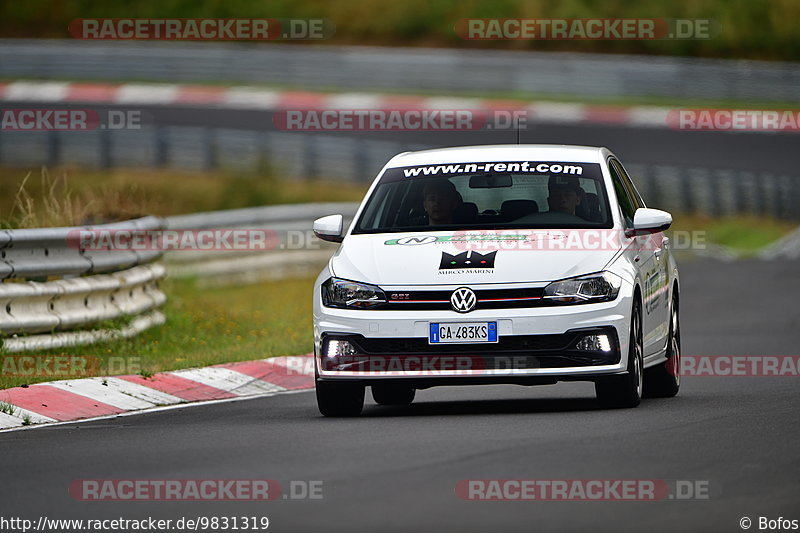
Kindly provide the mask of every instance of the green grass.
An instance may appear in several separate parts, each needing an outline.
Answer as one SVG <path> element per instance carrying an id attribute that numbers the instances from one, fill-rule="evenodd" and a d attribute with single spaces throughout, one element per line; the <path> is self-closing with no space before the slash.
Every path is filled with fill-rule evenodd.
<path id="1" fill-rule="evenodd" d="M 14 416 L 16 410 L 14 406 L 5 402 L 0 402 L 0 413 L 6 414 L 12 416 Z"/>
<path id="2" fill-rule="evenodd" d="M 49 169 L 41 167 L 0 168 L 0 228 L 47 227 L 129 219 L 146 215 L 165 216 L 188 213 L 276 204 L 312 202 L 359 201 L 369 185 L 317 180 L 279 180 L 270 172 L 242 175 L 220 172 L 197 172 L 155 169 L 119 169 L 101 171 L 64 167 Z"/>
<path id="3" fill-rule="evenodd" d="M 704 232 L 706 242 L 730 248 L 745 255 L 750 255 L 773 242 L 797 228 L 796 223 L 751 215 L 729 216 L 716 218 L 700 215 L 673 214 L 674 222 L 669 232 Z"/>
<path id="4" fill-rule="evenodd" d="M 134 374 L 150 377 L 156 372 L 283 355 L 309 354 L 313 349 L 313 335 L 311 323 L 313 279 L 297 279 L 262 283 L 239 287 L 197 289 L 191 280 L 166 280 L 164 288 L 169 297 L 164 309 L 167 319 L 165 324 L 145 331 L 137 337 L 87 346 L 34 352 L 36 356 L 90 356 L 105 359 L 124 357 L 126 366 L 118 360 L 113 366 L 120 370 L 109 372 L 105 364 L 91 370 L 87 375 Z M 18 377 L 0 375 L 0 389 L 55 379 L 63 379 L 58 376 Z"/>
<path id="5" fill-rule="evenodd" d="M 203 17 L 324 18 L 336 25 L 335 35 L 322 43 L 395 46 L 430 46 L 527 50 L 659 54 L 694 56 L 797 60 L 800 55 L 800 36 L 796 22 L 800 16 L 800 4 L 794 0 L 672 0 L 667 2 L 632 0 L 495 0 L 491 2 L 472 0 L 406 0 L 395 2 L 376 0 L 274 0 L 267 2 L 252 0 L 143 0 L 133 3 L 62 0 L 54 7 L 52 0 L 0 3 L 0 34 L 9 37 L 50 37 L 69 38 L 68 25 L 71 20 L 81 18 L 199 18 Z M 454 26 L 462 18 L 612 18 L 713 19 L 720 28 L 719 34 L 707 40 L 654 40 L 634 41 L 592 40 L 582 41 L 554 40 L 464 41 L 455 33 Z"/>
<path id="6" fill-rule="evenodd" d="M 708 231 L 709 241 L 744 251 L 755 251 L 785 235 L 793 227 L 774 221 L 765 221 L 759 224 L 752 225 L 737 219 L 718 220 Z"/>

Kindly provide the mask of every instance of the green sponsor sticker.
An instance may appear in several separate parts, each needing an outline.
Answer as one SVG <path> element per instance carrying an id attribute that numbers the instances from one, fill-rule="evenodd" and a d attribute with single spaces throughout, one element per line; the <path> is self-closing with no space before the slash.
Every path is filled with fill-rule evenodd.
<path id="1" fill-rule="evenodd" d="M 393 239 L 385 241 L 384 245 L 419 245 L 432 243 L 436 242 L 440 243 L 447 242 L 480 242 L 503 241 L 524 241 L 528 239 L 528 235 L 500 234 L 487 234 L 483 235 L 457 235 L 435 236 L 412 236 Z"/>

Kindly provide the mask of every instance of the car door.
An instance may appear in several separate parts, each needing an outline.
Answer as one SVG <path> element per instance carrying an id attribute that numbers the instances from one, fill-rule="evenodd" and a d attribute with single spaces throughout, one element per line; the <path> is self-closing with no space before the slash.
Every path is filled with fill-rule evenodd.
<path id="1" fill-rule="evenodd" d="M 669 329 L 670 286 L 669 271 L 670 258 L 669 239 L 662 231 L 646 237 L 646 245 L 652 250 L 658 276 L 654 282 L 650 313 L 654 320 L 655 348 L 658 351 L 665 348 Z M 627 172 L 619 161 L 615 159 L 615 164 L 619 166 L 619 171 L 624 184 L 630 189 L 638 207 L 646 207 L 642 198 L 629 176 Z"/>
<path id="2" fill-rule="evenodd" d="M 642 319 L 644 354 L 646 356 L 658 351 L 659 336 L 658 329 L 658 319 L 655 313 L 655 300 L 660 281 L 658 266 L 653 247 L 647 238 L 636 238 L 634 239 L 625 239 L 632 264 L 638 268 L 642 285 Z M 621 166 L 614 158 L 609 158 L 608 167 L 626 229 L 632 229 L 635 210 L 643 206 L 635 191 L 625 183 Z"/>

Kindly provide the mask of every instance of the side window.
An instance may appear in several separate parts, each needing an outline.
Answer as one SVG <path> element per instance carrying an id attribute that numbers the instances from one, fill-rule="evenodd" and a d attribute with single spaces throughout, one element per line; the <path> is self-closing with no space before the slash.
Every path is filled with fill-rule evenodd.
<path id="1" fill-rule="evenodd" d="M 624 184 L 616 167 L 613 163 L 608 166 L 612 179 L 613 184 L 618 201 L 626 226 L 632 227 L 634 214 L 636 210 L 636 206 Z"/>
<path id="2" fill-rule="evenodd" d="M 644 202 L 627 173 L 624 169 L 619 161 L 612 159 L 611 161 L 621 178 L 633 201 L 637 208 L 642 208 L 646 207 Z"/>

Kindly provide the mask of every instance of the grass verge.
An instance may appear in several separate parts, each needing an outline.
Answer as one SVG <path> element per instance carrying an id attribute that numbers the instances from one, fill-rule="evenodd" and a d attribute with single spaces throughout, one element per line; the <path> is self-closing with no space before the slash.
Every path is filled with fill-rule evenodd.
<path id="1" fill-rule="evenodd" d="M 674 222 L 670 232 L 704 232 L 704 238 L 706 242 L 734 249 L 746 256 L 751 255 L 785 235 L 797 227 L 797 223 L 752 215 L 729 216 L 714 218 L 701 215 L 674 215 Z"/>
<path id="2" fill-rule="evenodd" d="M 0 389 L 56 379 L 119 374 L 138 373 L 146 377 L 162 371 L 286 355 L 306 354 L 313 350 L 311 279 L 285 280 L 238 287 L 197 289 L 191 280 L 167 279 L 164 284 L 168 299 L 164 309 L 167 319 L 165 324 L 148 330 L 136 337 L 93 345 L 35 352 L 26 354 L 53 358 L 63 356 L 88 356 L 108 363 L 95 368 L 90 365 L 85 376 L 10 376 L 9 371 L 19 367 L 13 355 L 3 354 L 3 365 L 0 374 Z"/>
<path id="3" fill-rule="evenodd" d="M 312 202 L 360 201 L 367 189 L 368 183 L 358 184 L 329 180 L 280 180 L 269 174 L 236 175 L 224 172 L 198 172 L 156 169 L 118 169 L 105 171 L 83 170 L 66 167 L 51 168 L 0 168 L 0 228 L 47 227 L 121 220 L 147 215 L 164 216 L 215 210 L 278 204 Z"/>

